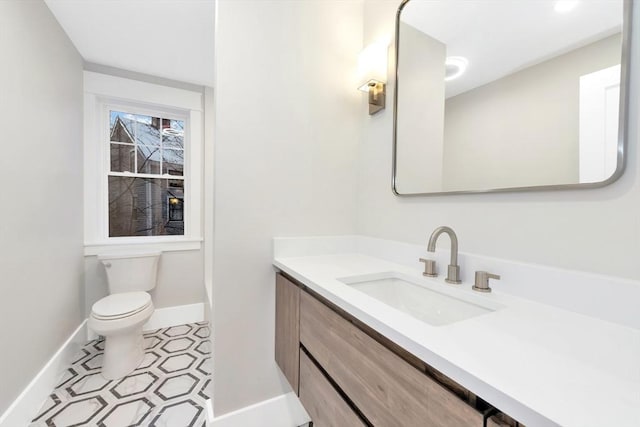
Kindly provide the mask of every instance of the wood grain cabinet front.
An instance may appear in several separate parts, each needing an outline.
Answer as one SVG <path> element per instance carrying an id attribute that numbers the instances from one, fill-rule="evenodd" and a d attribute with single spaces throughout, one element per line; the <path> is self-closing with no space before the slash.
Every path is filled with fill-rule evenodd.
<path id="1" fill-rule="evenodd" d="M 300 292 L 300 342 L 372 425 L 379 427 L 451 427 L 484 426 L 483 415 L 436 382 L 378 342 L 331 309 L 306 292 Z"/>
<path id="2" fill-rule="evenodd" d="M 487 419 L 486 427 L 526 427 L 525 425 L 516 421 L 516 420 L 501 412 L 497 413 L 499 414 L 494 415 Z"/>
<path id="3" fill-rule="evenodd" d="M 300 375 L 299 398 L 312 420 L 314 427 L 366 427 L 359 417 L 344 400 L 306 354 L 302 350 L 300 353 Z"/>
<path id="4" fill-rule="evenodd" d="M 276 304 L 275 337 L 275 358 L 276 362 L 287 379 L 294 391 L 298 394 L 299 378 L 299 310 L 300 288 L 295 284 L 280 274 L 276 275 Z"/>

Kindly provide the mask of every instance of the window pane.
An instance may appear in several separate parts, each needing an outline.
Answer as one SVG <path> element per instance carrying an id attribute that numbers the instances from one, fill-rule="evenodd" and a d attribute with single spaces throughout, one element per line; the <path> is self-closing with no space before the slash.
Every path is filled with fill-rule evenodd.
<path id="1" fill-rule="evenodd" d="M 170 179 L 168 182 L 169 187 L 183 189 L 184 187 L 184 180 Z"/>
<path id="2" fill-rule="evenodd" d="M 151 146 L 157 146 L 161 145 L 160 125 L 161 118 L 116 111 L 110 111 L 110 141 L 116 142 L 134 143 Z"/>
<path id="3" fill-rule="evenodd" d="M 142 236 L 184 235 L 184 202 L 183 183 L 177 184 L 178 180 L 156 179 L 109 176 L 109 237 Z"/>
<path id="4" fill-rule="evenodd" d="M 183 221 L 184 215 L 184 199 L 176 197 L 168 197 L 168 203 L 169 221 Z"/>
<path id="5" fill-rule="evenodd" d="M 160 128 L 161 119 L 157 117 L 153 117 L 141 115 L 131 115 L 135 121 L 136 127 L 136 143 L 138 144 L 150 146 L 159 146 L 161 143 Z"/>
<path id="6" fill-rule="evenodd" d="M 180 120 L 163 119 L 162 131 L 162 135 L 163 147 L 168 148 L 177 148 L 184 149 L 184 121 Z"/>
<path id="7" fill-rule="evenodd" d="M 131 120 L 132 115 L 128 113 L 115 111 L 110 111 L 110 141 L 115 142 L 134 143 L 135 127 L 135 121 Z"/>
<path id="8" fill-rule="evenodd" d="M 160 164 L 161 156 L 160 151 L 161 151 L 159 146 L 149 146 L 137 145 L 137 161 L 138 173 L 156 174 L 160 174 Z"/>
<path id="9" fill-rule="evenodd" d="M 135 167 L 134 150 L 135 152 L 134 146 L 130 144 L 118 144 L 110 143 L 110 167 L 112 172 L 133 172 Z"/>
<path id="10" fill-rule="evenodd" d="M 168 149 L 164 148 L 162 153 L 163 163 L 163 174 L 167 174 L 179 176 L 183 176 L 184 154 L 183 150 Z"/>

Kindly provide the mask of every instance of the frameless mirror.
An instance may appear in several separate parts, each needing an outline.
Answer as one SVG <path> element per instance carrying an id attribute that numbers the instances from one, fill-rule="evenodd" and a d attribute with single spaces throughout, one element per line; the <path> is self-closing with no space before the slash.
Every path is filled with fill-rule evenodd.
<path id="1" fill-rule="evenodd" d="M 393 190 L 398 196 L 452 193 L 559 189 L 603 186 L 616 180 L 623 173 L 627 120 L 628 61 L 632 0 L 405 0 L 399 8 L 396 23 L 396 86 L 394 108 Z"/>

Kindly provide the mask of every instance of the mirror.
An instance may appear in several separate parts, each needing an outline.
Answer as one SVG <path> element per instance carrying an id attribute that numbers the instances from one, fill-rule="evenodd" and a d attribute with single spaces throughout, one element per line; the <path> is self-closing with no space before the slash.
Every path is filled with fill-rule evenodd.
<path id="1" fill-rule="evenodd" d="M 399 8 L 396 21 L 396 85 L 394 109 L 393 191 L 398 195 L 454 194 L 472 192 L 515 191 L 599 187 L 615 181 L 623 172 L 626 131 L 629 38 L 632 1 L 622 0 L 405 0 Z"/>

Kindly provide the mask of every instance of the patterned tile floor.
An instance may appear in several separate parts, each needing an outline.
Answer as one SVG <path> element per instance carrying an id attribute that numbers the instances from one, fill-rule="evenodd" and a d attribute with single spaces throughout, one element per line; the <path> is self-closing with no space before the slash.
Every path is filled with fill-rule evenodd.
<path id="1" fill-rule="evenodd" d="M 206 425 L 206 391 L 211 380 L 212 369 L 208 322 L 200 322 L 145 332 L 146 356 L 140 367 L 130 375 L 119 380 L 107 381 L 100 373 L 105 341 L 92 341 L 85 345 L 32 422 L 29 427 L 76 427 L 83 426 L 116 427 L 151 426 L 166 427 L 202 427 Z"/>

